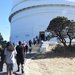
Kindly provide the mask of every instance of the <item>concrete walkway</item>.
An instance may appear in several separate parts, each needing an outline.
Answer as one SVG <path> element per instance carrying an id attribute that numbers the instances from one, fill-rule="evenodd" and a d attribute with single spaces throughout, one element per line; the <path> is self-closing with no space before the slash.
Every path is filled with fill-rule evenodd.
<path id="1" fill-rule="evenodd" d="M 30 53 L 32 54 L 27 54 L 25 59 L 24 66 L 24 72 L 26 73 L 22 74 L 20 70 L 20 72 L 16 72 L 17 68 L 17 64 L 14 64 L 13 75 L 27 75 L 26 68 L 27 70 L 27 66 L 26 66 L 31 59 L 32 58 L 36 55 L 38 54 L 34 52 Z M 3 72 L 0 72 L 0 75 L 7 75 L 6 71 L 7 73 L 6 68 L 6 64 L 4 62 L 3 68 Z"/>
<path id="2" fill-rule="evenodd" d="M 6 65 L 4 62 L 3 68 L 3 72 L 0 72 L 0 75 L 7 75 L 7 71 L 6 68 L 7 70 Z M 20 72 L 15 72 L 17 69 L 17 64 L 14 64 L 14 66 L 13 75 L 22 75 L 20 70 Z"/>
<path id="3" fill-rule="evenodd" d="M 20 72 L 15 72 L 17 69 L 17 64 L 14 64 L 13 75 L 27 75 L 29 73 L 26 72 L 27 68 L 27 66 L 26 66 L 29 62 L 31 59 L 32 58 L 38 54 L 38 49 L 40 48 L 36 45 L 37 46 L 33 46 L 33 50 L 31 54 L 28 53 L 25 57 L 24 68 L 24 72 L 26 73 L 22 74 L 20 70 Z M 7 75 L 6 66 L 6 64 L 4 62 L 3 68 L 3 72 L 0 72 L 0 75 Z"/>

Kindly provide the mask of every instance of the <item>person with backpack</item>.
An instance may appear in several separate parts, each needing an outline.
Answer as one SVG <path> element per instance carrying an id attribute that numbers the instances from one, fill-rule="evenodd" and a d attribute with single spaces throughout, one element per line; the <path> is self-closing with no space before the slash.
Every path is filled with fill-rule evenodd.
<path id="1" fill-rule="evenodd" d="M 17 53 L 16 50 L 15 50 L 13 45 L 9 42 L 8 42 L 6 47 L 4 51 L 5 59 L 5 60 L 7 67 L 7 75 L 13 75 L 13 66 L 16 62 L 15 57 Z"/>

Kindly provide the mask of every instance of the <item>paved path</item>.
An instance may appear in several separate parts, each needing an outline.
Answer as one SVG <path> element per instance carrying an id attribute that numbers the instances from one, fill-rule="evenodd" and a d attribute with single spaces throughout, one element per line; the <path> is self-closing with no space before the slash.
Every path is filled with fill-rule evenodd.
<path id="1" fill-rule="evenodd" d="M 38 53 L 34 52 L 30 54 L 27 54 L 25 58 L 25 62 L 24 66 L 27 65 L 25 64 Z M 19 72 L 15 72 L 17 69 L 17 64 L 14 64 L 14 68 L 13 73 L 14 71 L 13 75 L 22 75 L 21 71 Z M 0 75 L 7 75 L 6 70 L 6 64 L 4 64 L 3 68 L 3 72 L 0 72 Z M 24 73 L 23 75 L 25 75 Z M 28 60 L 28 61 L 27 61 L 27 60 Z"/>
<path id="2" fill-rule="evenodd" d="M 0 72 L 0 75 L 7 75 L 6 68 L 6 64 L 4 62 L 3 68 L 3 72 Z M 17 64 L 14 64 L 14 69 L 13 73 L 14 71 L 13 75 L 22 75 L 21 72 L 15 72 L 17 69 Z"/>

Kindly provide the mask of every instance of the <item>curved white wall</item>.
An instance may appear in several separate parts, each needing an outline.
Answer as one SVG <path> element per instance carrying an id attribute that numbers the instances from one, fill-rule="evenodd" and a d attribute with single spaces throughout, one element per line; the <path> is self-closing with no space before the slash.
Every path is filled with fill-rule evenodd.
<path id="1" fill-rule="evenodd" d="M 16 0 L 19 1 L 23 1 L 23 2 L 15 6 L 15 4 L 13 8 L 10 16 L 9 19 L 11 23 L 11 34 L 10 39 L 12 42 L 16 42 L 20 40 L 21 41 L 27 41 L 34 38 L 35 36 L 39 34 L 39 31 L 46 30 L 47 27 L 51 19 L 52 19 L 57 16 L 65 16 L 71 19 L 75 19 L 75 6 L 68 2 L 69 1 L 61 0 L 63 1 L 59 0 L 59 2 L 56 1 L 58 0 L 54 0 L 54 2 L 49 0 L 34 0 L 36 1 L 32 0 Z M 60 3 L 60 4 L 57 3 L 61 2 Z M 65 1 L 66 3 L 63 2 Z M 19 2 L 14 2 L 17 3 Z"/>

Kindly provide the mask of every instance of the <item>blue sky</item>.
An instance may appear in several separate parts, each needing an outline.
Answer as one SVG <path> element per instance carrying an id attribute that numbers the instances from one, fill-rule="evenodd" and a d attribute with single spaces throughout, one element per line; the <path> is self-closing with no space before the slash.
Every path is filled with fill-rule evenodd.
<path id="1" fill-rule="evenodd" d="M 10 35 L 10 24 L 8 18 L 9 17 L 12 6 L 12 0 L 1 0 L 0 3 L 0 32 L 2 35 L 5 41 L 6 39 L 8 42 Z"/>

